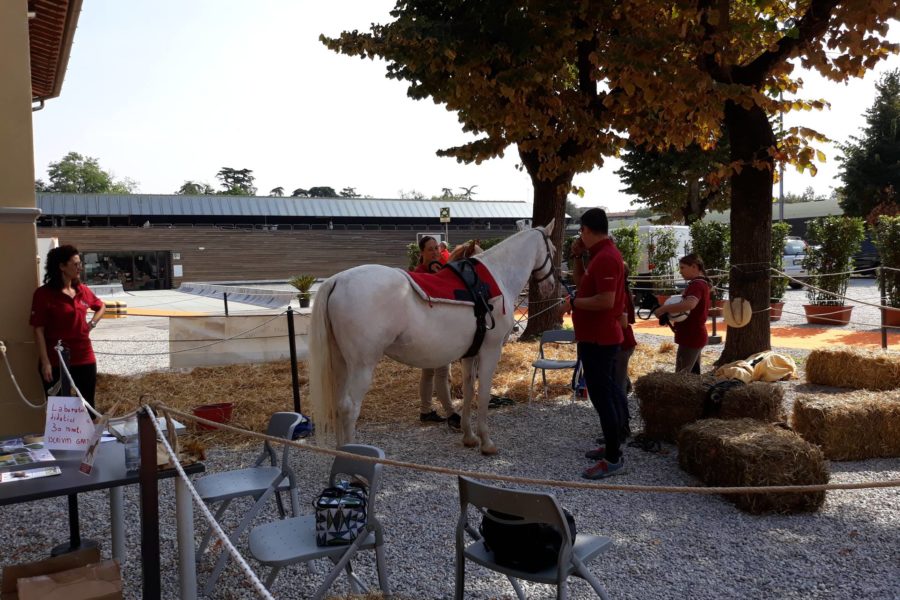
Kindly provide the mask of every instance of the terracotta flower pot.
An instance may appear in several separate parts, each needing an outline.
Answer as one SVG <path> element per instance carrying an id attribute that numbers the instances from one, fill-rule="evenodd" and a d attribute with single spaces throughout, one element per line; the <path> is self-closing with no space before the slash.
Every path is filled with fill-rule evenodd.
<path id="1" fill-rule="evenodd" d="M 661 294 L 657 294 L 656 297 L 660 305 L 664 304 L 670 297 L 670 295 Z"/>
<path id="2" fill-rule="evenodd" d="M 892 327 L 900 327 L 900 308 L 884 308 L 884 325 Z"/>
<path id="3" fill-rule="evenodd" d="M 772 322 L 781 320 L 782 313 L 784 302 L 770 302 L 770 321 Z"/>
<path id="4" fill-rule="evenodd" d="M 227 423 L 231 420 L 233 408 L 233 403 L 219 403 L 215 404 L 202 405 L 194 408 L 192 413 L 197 417 L 220 423 Z M 199 429 L 206 430 L 215 430 L 215 427 L 202 423 L 197 422 L 196 424 Z"/>
<path id="5" fill-rule="evenodd" d="M 834 306 L 812 305 L 803 305 L 807 318 L 808 324 L 841 325 L 847 325 L 851 319 L 852 306 Z"/>

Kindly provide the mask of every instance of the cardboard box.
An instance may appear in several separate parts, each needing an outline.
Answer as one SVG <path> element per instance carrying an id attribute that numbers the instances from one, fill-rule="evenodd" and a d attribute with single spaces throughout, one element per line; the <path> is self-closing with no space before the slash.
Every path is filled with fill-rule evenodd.
<path id="1" fill-rule="evenodd" d="M 51 574 L 18 579 L 19 600 L 123 600 L 122 582 L 117 561 L 107 560 L 102 562 L 83 566 Z"/>
<path id="2" fill-rule="evenodd" d="M 4 568 L 0 590 L 0 600 L 19 600 L 24 597 L 19 595 L 18 583 L 20 579 L 27 579 L 64 572 L 88 565 L 96 565 L 101 559 L 99 548 L 94 547 L 34 562 L 8 566 Z M 78 596 L 66 595 L 64 600 L 74 600 L 78 598 L 89 598 L 93 600 L 97 598 L 122 598 L 121 587 L 121 579 L 118 575 L 118 565 L 115 569 L 119 583 L 119 595 L 107 596 Z M 108 571 L 104 571 L 104 577 L 108 575 Z"/>

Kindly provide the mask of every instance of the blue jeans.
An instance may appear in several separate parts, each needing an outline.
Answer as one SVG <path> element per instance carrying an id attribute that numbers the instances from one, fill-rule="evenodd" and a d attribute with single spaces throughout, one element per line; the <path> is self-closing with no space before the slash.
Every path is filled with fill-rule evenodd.
<path id="1" fill-rule="evenodd" d="M 620 345 L 603 345 L 587 342 L 578 342 L 577 347 L 578 356 L 583 365 L 585 379 L 590 399 L 600 419 L 602 432 L 605 439 L 606 457 L 609 462 L 618 462 L 621 456 L 621 443 L 620 432 L 623 427 L 620 415 L 623 393 L 614 380 L 616 358 Z"/>

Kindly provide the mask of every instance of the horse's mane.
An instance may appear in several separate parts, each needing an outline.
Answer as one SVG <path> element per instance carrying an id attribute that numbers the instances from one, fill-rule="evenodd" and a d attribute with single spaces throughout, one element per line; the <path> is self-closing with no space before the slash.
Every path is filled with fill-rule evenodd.
<path id="1" fill-rule="evenodd" d="M 448 260 L 450 262 L 472 257 L 473 255 L 482 253 L 483 251 L 479 244 L 480 240 L 470 240 L 463 244 L 458 245 L 451 253 Z"/>

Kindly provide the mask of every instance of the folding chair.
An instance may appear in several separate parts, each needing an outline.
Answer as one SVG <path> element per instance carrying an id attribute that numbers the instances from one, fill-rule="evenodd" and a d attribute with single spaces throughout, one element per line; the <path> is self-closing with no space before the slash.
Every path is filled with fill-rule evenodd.
<path id="1" fill-rule="evenodd" d="M 470 560 L 488 569 L 506 575 L 520 600 L 525 600 L 524 591 L 517 579 L 557 586 L 557 599 L 564 600 L 567 596 L 567 579 L 573 575 L 585 579 L 602 600 L 608 600 L 607 592 L 598 579 L 584 565 L 612 546 L 612 540 L 607 537 L 578 533 L 576 539 L 572 541 L 567 522 L 561 508 L 551 494 L 499 488 L 459 476 L 460 514 L 456 530 L 456 558 L 455 599 L 460 600 L 464 597 L 465 561 Z M 535 573 L 507 567 L 497 563 L 492 552 L 488 551 L 483 542 L 477 528 L 468 522 L 468 508 L 471 504 L 483 517 L 506 523 L 512 522 L 488 513 L 488 509 L 521 518 L 516 524 L 546 523 L 556 527 L 562 534 L 562 543 L 556 565 Z M 466 533 L 476 541 L 467 546 L 465 538 Z"/>
<path id="2" fill-rule="evenodd" d="M 284 445 L 280 466 L 275 451 L 267 440 L 252 467 L 210 474 L 197 480 L 195 486 L 201 498 L 210 505 L 221 503 L 215 514 L 215 520 L 219 522 L 232 501 L 237 498 L 252 497 L 255 502 L 229 537 L 234 543 L 253 521 L 271 496 L 275 496 L 279 514 L 282 519 L 286 517 L 281 492 L 289 492 L 292 513 L 295 517 L 299 511 L 295 476 L 290 467 L 290 445 Z M 292 412 L 278 412 L 271 415 L 266 432 L 270 436 L 291 440 L 294 429 L 303 418 L 300 414 Z M 229 554 L 223 550 L 204 588 L 203 595 L 210 595 L 229 558 Z M 198 553 L 202 555 L 214 532 L 210 526 L 201 543 Z M 263 465 L 267 458 L 270 464 Z"/>
<path id="3" fill-rule="evenodd" d="M 542 374 L 543 388 L 545 400 L 548 396 L 546 374 L 546 370 L 573 369 L 576 367 L 577 361 L 573 359 L 571 360 L 561 360 L 545 358 L 544 349 L 544 344 L 571 344 L 575 343 L 575 334 L 573 330 L 550 330 L 542 333 L 539 347 L 538 358 L 532 363 L 533 371 L 529 395 L 529 402 L 533 397 L 533 389 L 537 371 L 541 370 Z M 573 400 L 575 398 L 573 389 Z"/>
<path id="4" fill-rule="evenodd" d="M 380 588 L 385 597 L 390 596 L 383 545 L 384 541 L 382 527 L 375 513 L 375 502 L 380 485 L 382 465 L 366 461 L 360 461 L 344 457 L 336 457 L 332 465 L 328 484 L 333 487 L 342 475 L 363 480 L 368 486 L 367 521 L 365 529 L 349 546 L 318 546 L 316 542 L 315 515 L 306 515 L 265 524 L 251 529 L 249 541 L 250 555 L 260 562 L 273 567 L 265 581 L 266 588 L 270 588 L 282 568 L 287 565 L 310 561 L 320 558 L 329 558 L 334 565 L 312 597 L 316 600 L 323 598 L 342 570 L 348 575 L 352 592 L 358 594 L 366 587 L 352 570 L 350 561 L 359 550 L 374 550 Z M 381 449 L 365 445 L 345 445 L 339 450 L 373 458 L 384 458 L 384 453 Z"/>

